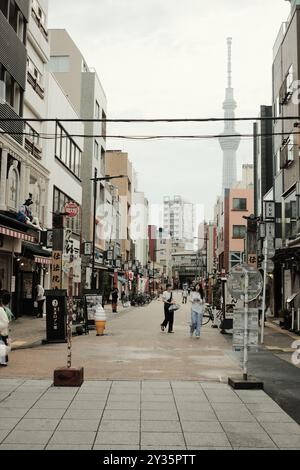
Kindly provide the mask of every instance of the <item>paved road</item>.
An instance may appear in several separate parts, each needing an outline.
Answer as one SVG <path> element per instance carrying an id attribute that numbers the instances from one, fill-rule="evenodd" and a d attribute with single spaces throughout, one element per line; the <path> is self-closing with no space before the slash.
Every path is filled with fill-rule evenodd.
<path id="1" fill-rule="evenodd" d="M 229 449 L 300 449 L 300 427 L 263 391 L 234 391 L 226 384 L 228 376 L 240 373 L 240 369 L 232 352 L 230 339 L 208 325 L 203 329 L 200 341 L 189 337 L 189 306 L 184 306 L 176 313 L 175 335 L 160 332 L 163 307 L 161 302 L 156 301 L 146 308 L 133 309 L 115 316 L 109 315 L 106 336 L 99 338 L 92 330 L 91 335 L 74 338 L 73 347 L 73 365 L 83 365 L 85 370 L 85 382 L 81 388 L 53 388 L 52 383 L 53 369 L 66 363 L 66 345 L 58 344 L 11 352 L 9 367 L 0 370 L 0 450 L 11 449 L 93 449 L 97 450 L 116 449 L 174 450 Z M 289 380 L 293 377 L 294 366 L 267 351 L 262 351 L 249 362 L 252 372 L 263 375 L 268 393 L 279 384 L 275 378 L 280 376 L 280 391 L 284 386 L 286 367 L 290 367 Z M 285 398 L 283 405 L 288 406 Z"/>
<path id="2" fill-rule="evenodd" d="M 89 336 L 76 337 L 73 341 L 73 366 L 84 366 L 86 379 L 137 379 L 194 380 L 227 381 L 228 376 L 239 373 L 239 366 L 231 354 L 231 346 L 220 333 L 209 326 L 204 327 L 200 340 L 189 337 L 190 306 L 184 306 L 175 313 L 175 334 L 161 333 L 160 326 L 163 315 L 163 304 L 159 301 L 155 301 L 146 307 L 133 309 L 115 316 L 110 315 L 107 325 L 107 336 L 96 337 L 95 331 L 91 331 Z M 1 377 L 52 378 L 54 368 L 66 365 L 66 353 L 67 349 L 65 344 L 55 344 L 37 347 L 33 349 L 15 351 L 11 352 L 9 367 L 1 371 Z"/>
<path id="3" fill-rule="evenodd" d="M 0 379 L 0 450 L 38 450 L 42 449 L 53 450 L 89 449 L 100 450 L 171 450 L 234 449 L 300 449 L 300 427 L 287 415 L 262 391 L 246 391 L 234 392 L 228 385 L 220 383 L 189 381 L 86 381 L 80 389 L 51 387 L 51 381 L 42 380 Z"/>
<path id="4" fill-rule="evenodd" d="M 291 348 L 292 342 L 299 339 L 299 337 L 283 331 L 279 328 L 270 325 L 265 330 L 265 336 L 264 347 L 260 346 L 258 352 L 249 354 L 249 373 L 253 375 L 264 382 L 264 389 L 267 394 L 287 413 L 300 425 L 300 367 L 292 364 L 292 353 L 296 350 Z M 231 337 L 229 334 L 226 338 L 229 345 L 231 344 Z"/>

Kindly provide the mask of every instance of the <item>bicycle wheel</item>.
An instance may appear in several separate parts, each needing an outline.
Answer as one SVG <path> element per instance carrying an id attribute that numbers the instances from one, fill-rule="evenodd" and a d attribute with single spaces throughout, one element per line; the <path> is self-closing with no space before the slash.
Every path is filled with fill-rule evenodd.
<path id="1" fill-rule="evenodd" d="M 202 325 L 206 325 L 210 320 L 211 318 L 209 314 L 207 313 L 205 313 L 202 318 Z"/>

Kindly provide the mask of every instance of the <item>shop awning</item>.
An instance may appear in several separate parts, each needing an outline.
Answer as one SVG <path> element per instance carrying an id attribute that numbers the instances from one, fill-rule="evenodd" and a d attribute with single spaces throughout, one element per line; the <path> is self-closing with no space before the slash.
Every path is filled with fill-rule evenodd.
<path id="1" fill-rule="evenodd" d="M 51 252 L 44 249 L 40 246 L 38 245 L 25 242 L 23 242 L 23 255 L 27 255 L 32 257 L 36 263 L 41 264 L 48 264 L 50 265 L 52 261 L 52 254 Z"/>
<path id="2" fill-rule="evenodd" d="M 25 241 L 33 243 L 37 243 L 37 239 L 33 236 L 26 234 L 26 233 L 15 230 L 2 226 L 0 226 L 0 234 L 13 238 L 19 239 Z"/>

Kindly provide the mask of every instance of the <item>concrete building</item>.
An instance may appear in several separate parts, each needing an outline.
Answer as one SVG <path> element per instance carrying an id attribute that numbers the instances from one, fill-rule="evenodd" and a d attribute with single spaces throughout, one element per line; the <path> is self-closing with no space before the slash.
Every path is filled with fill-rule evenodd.
<path id="1" fill-rule="evenodd" d="M 164 229 L 165 233 L 168 233 L 171 238 L 173 243 L 182 243 L 185 250 L 194 250 L 194 230 L 195 228 L 194 205 L 186 201 L 180 196 L 175 196 L 172 198 L 167 195 L 164 199 Z"/>
<path id="2" fill-rule="evenodd" d="M 105 155 L 105 173 L 110 176 L 119 175 L 127 176 L 126 178 L 114 179 L 114 185 L 118 188 L 120 199 L 121 225 L 120 242 L 121 240 L 121 253 L 122 261 L 125 262 L 131 260 L 132 240 L 130 235 L 131 217 L 131 210 L 133 199 L 133 169 L 127 153 L 125 153 L 120 150 L 108 150 Z"/>
<path id="3" fill-rule="evenodd" d="M 37 9 L 37 3 L 24 0 L 5 0 L 0 3 L 0 27 L 1 31 L 0 44 L 0 110 L 1 130 L 7 133 L 0 136 L 1 168 L 0 197 L 0 283 L 2 287 L 13 293 L 13 309 L 16 316 L 33 313 L 34 286 L 41 280 L 41 266 L 47 255 L 40 247 L 40 231 L 33 227 L 17 220 L 17 213 L 31 192 L 34 203 L 32 213 L 39 221 L 41 225 L 46 225 L 48 205 L 47 190 L 49 175 L 43 164 L 47 154 L 42 152 L 36 135 L 20 122 L 4 122 L 8 118 L 15 118 L 27 116 L 36 117 L 36 114 L 28 114 L 28 106 L 30 93 L 33 111 L 43 112 L 45 105 L 34 89 L 32 70 L 26 56 L 33 55 L 32 43 L 38 40 L 39 33 L 42 28 L 45 34 L 44 41 L 39 50 L 43 56 L 43 49 L 47 50 L 46 39 L 47 34 L 46 18 Z M 28 38 L 28 54 L 26 48 L 27 36 Z M 30 135 L 23 136 L 24 131 Z M 39 77 L 35 77 L 36 83 Z"/>
<path id="4" fill-rule="evenodd" d="M 197 253 L 193 251 L 184 251 L 182 252 L 172 253 L 172 273 L 174 285 L 180 287 L 185 283 L 190 284 L 196 279 L 200 279 L 201 275 L 201 268 L 199 264 L 199 258 Z"/>
<path id="5" fill-rule="evenodd" d="M 162 284 L 166 284 L 167 282 L 171 282 L 172 278 L 172 243 L 171 239 L 167 235 L 161 227 L 159 230 L 156 247 L 157 247 L 156 260 L 158 264 L 162 267 Z"/>
<path id="6" fill-rule="evenodd" d="M 233 187 L 233 188 L 246 189 L 254 189 L 254 165 L 252 164 L 243 164 L 242 167 L 242 179 L 236 183 Z"/>
<path id="7" fill-rule="evenodd" d="M 255 210 L 254 212 L 257 217 L 262 217 L 263 213 L 263 198 L 273 186 L 273 167 L 272 124 L 272 119 L 267 120 L 260 120 L 254 123 L 254 192 L 254 200 Z M 259 117 L 261 118 L 268 117 L 272 117 L 272 106 L 261 106 Z"/>
<path id="8" fill-rule="evenodd" d="M 208 231 L 207 252 L 207 271 L 208 275 L 210 275 L 214 273 L 214 272 L 217 268 L 217 228 L 214 222 L 209 222 L 208 227 Z"/>
<path id="9" fill-rule="evenodd" d="M 105 93 L 97 73 L 94 69 L 89 68 L 81 52 L 65 29 L 51 29 L 50 33 L 51 53 L 48 69 L 53 73 L 68 99 L 72 103 L 77 115 L 83 119 L 106 119 L 107 103 Z M 81 166 L 81 174 L 83 197 L 82 215 L 83 229 L 82 240 L 90 243 L 93 239 L 94 222 L 93 218 L 94 196 L 94 187 L 91 181 L 97 170 L 97 177 L 105 176 L 106 122 L 85 122 L 83 132 L 85 136 Z M 101 289 L 103 282 L 103 272 L 107 270 L 104 265 L 104 253 L 106 245 L 103 235 L 106 222 L 103 218 L 105 211 L 102 206 L 110 195 L 106 195 L 105 183 L 97 182 L 97 189 L 96 240 L 95 263 L 96 273 L 96 286 Z M 91 278 L 89 278 L 90 268 L 90 256 L 83 258 L 83 282 L 85 286 L 90 286 Z"/>
<path id="10" fill-rule="evenodd" d="M 139 261 L 143 267 L 146 267 L 148 260 L 149 247 L 148 240 L 149 208 L 149 204 L 148 201 L 143 192 L 137 191 L 137 179 L 135 174 L 135 180 L 133 196 L 133 202 L 131 210 L 131 237 L 135 245 L 135 260 Z"/>
<path id="11" fill-rule="evenodd" d="M 273 48 L 273 112 L 274 116 L 273 127 L 274 138 L 273 143 L 274 171 L 274 185 L 265 198 L 275 205 L 271 214 L 264 214 L 268 229 L 269 247 L 276 249 L 275 262 L 273 275 L 274 283 L 274 315 L 279 315 L 280 310 L 286 308 L 288 299 L 295 293 L 294 308 L 300 307 L 300 296 L 296 295 L 300 290 L 300 206 L 299 202 L 300 192 L 300 182 L 299 138 L 294 133 L 298 132 L 299 120 L 287 119 L 292 116 L 300 116 L 300 106 L 298 92 L 300 56 L 299 38 L 300 4 L 298 0 L 290 0 L 291 10 L 287 21 L 282 24 Z"/>
<path id="12" fill-rule="evenodd" d="M 82 237 L 82 198 L 81 165 L 83 148 L 84 142 L 82 137 L 72 137 L 75 135 L 83 135 L 84 130 L 81 122 L 66 122 L 62 119 L 79 119 L 78 115 L 62 89 L 53 74 L 48 73 L 46 82 L 48 101 L 48 116 L 56 116 L 57 122 L 49 122 L 47 126 L 47 133 L 55 135 L 55 139 L 47 140 L 45 151 L 46 149 L 47 158 L 44 164 L 50 175 L 48 195 L 48 204 L 49 210 L 47 216 L 47 227 L 52 228 L 53 213 L 58 212 L 65 212 L 65 205 L 69 202 L 75 202 L 78 206 L 80 210 L 77 216 L 73 218 L 66 218 L 66 227 L 69 231 L 65 241 L 65 253 L 72 249 L 75 255 L 79 256 L 81 248 L 80 245 Z M 81 278 L 81 265 L 78 264 L 74 278 L 74 294 L 79 296 L 82 279 Z M 67 288 L 68 282 L 66 274 L 63 280 L 63 288 Z"/>
<path id="13" fill-rule="evenodd" d="M 234 265 L 239 264 L 244 261 L 245 247 L 245 242 L 247 223 L 243 216 L 248 217 L 254 213 L 254 191 L 253 178 L 254 176 L 252 164 L 244 164 L 242 167 L 242 180 L 235 183 L 233 188 L 224 191 L 224 197 L 219 196 L 215 205 L 214 214 L 214 224 L 216 228 L 216 255 L 218 262 L 218 270 L 225 269 L 229 271 Z"/>
<path id="14" fill-rule="evenodd" d="M 223 132 L 218 139 L 223 152 L 223 169 L 222 190 L 222 194 L 226 188 L 232 188 L 235 184 L 237 180 L 237 172 L 236 153 L 240 144 L 240 136 L 236 131 L 235 126 L 235 122 L 226 120 L 225 123 L 225 127 Z M 235 117 L 235 111 L 237 104 L 234 98 L 234 90 L 232 87 L 232 54 L 231 50 L 232 46 L 232 38 L 227 38 L 228 54 L 228 73 L 226 95 L 223 105 L 225 119 L 230 119 Z"/>
<path id="15" fill-rule="evenodd" d="M 236 265 L 244 262 L 245 247 L 245 243 L 247 228 L 247 222 L 244 218 L 254 213 L 254 202 L 253 189 L 227 189 L 225 191 L 222 218 L 223 225 L 219 233 L 221 233 L 221 238 L 219 246 L 219 270 L 224 269 L 228 272 Z"/>

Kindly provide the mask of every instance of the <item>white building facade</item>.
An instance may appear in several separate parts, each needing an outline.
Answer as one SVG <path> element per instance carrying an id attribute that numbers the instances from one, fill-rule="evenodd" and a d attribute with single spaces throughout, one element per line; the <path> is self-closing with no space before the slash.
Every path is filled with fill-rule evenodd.
<path id="1" fill-rule="evenodd" d="M 174 242 L 182 242 L 185 250 L 193 250 L 194 246 L 194 236 L 195 222 L 194 205 L 186 201 L 180 196 L 174 196 L 174 198 L 167 196 L 164 199 L 164 230 Z"/>

